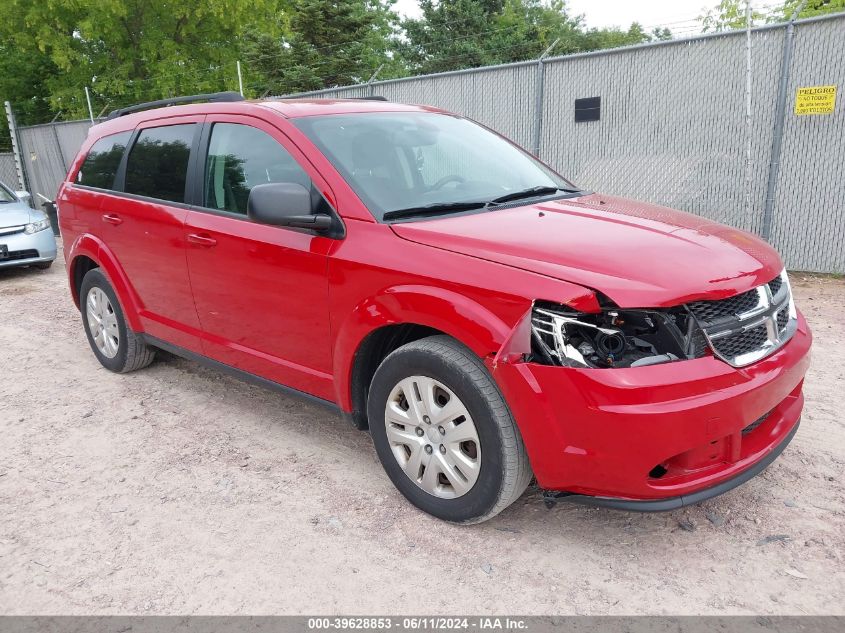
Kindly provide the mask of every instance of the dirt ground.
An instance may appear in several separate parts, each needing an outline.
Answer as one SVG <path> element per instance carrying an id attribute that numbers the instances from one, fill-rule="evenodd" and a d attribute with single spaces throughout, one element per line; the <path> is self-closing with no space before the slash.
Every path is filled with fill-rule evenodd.
<path id="1" fill-rule="evenodd" d="M 814 363 L 807 380 L 804 422 L 791 446 L 766 472 L 742 487 L 702 505 L 669 513 L 645 515 L 560 504 L 548 511 L 534 489 L 494 520 L 475 527 L 454 527 L 424 515 L 405 502 L 382 472 L 369 438 L 326 410 L 255 387 L 170 356 L 137 373 L 117 376 L 101 368 L 90 351 L 59 260 L 50 271 L 0 270 L 0 614 L 45 614 L 457 614 L 845 614 L 845 517 L 843 412 L 845 408 L 845 281 L 794 274 L 797 298 L 815 333 Z"/>

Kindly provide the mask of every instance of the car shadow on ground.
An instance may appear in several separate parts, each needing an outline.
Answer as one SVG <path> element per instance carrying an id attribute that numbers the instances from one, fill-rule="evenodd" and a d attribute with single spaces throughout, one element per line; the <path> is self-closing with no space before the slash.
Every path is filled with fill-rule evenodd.
<path id="1" fill-rule="evenodd" d="M 385 517 L 410 516 L 415 523 L 437 530 L 472 530 L 481 535 L 493 536 L 502 534 L 563 537 L 569 542 L 590 546 L 602 545 L 611 533 L 624 541 L 641 536 L 657 537 L 672 533 L 721 528 L 738 507 L 751 507 L 755 501 L 753 482 L 703 504 L 662 513 L 637 513 L 580 505 L 562 500 L 547 508 L 540 489 L 534 481 L 519 499 L 493 519 L 475 526 L 459 526 L 447 524 L 416 509 L 392 486 L 378 461 L 369 433 L 355 428 L 342 414 L 304 399 L 251 385 L 190 360 L 159 350 L 155 363 L 145 371 L 161 375 L 160 380 L 173 381 L 172 370 L 182 374 L 181 387 L 203 393 L 211 401 L 226 399 L 227 404 L 248 413 L 243 422 L 255 421 L 251 428 L 243 429 L 243 435 L 261 434 L 270 424 L 301 436 L 294 444 L 306 446 L 313 451 L 348 459 L 352 456 L 353 467 L 358 469 L 360 478 L 372 482 L 374 490 L 361 492 L 360 487 L 348 494 L 361 496 L 363 502 L 373 494 L 386 494 L 387 499 L 381 509 Z"/>
<path id="2" fill-rule="evenodd" d="M 31 276 L 34 278 L 51 274 L 52 269 L 40 269 L 34 266 L 22 266 L 18 267 L 0 267 L 0 282 L 8 280 L 11 280 L 23 278 Z"/>

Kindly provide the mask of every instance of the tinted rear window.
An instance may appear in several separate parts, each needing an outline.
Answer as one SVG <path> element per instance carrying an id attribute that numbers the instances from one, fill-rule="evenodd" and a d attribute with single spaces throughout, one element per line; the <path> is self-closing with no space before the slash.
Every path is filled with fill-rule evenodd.
<path id="1" fill-rule="evenodd" d="M 126 193 L 184 203 L 188 162 L 196 124 L 183 124 L 142 130 L 128 157 L 124 189 Z"/>
<path id="2" fill-rule="evenodd" d="M 127 144 L 131 136 L 131 131 L 125 132 L 104 137 L 97 141 L 90 150 L 76 178 L 77 184 L 105 189 L 112 189 L 118 168 Z"/>

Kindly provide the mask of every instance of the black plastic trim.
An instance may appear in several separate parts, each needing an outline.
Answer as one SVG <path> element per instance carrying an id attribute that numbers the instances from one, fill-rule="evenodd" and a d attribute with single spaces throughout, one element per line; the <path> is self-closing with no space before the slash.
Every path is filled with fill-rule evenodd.
<path id="1" fill-rule="evenodd" d="M 100 189 L 81 185 L 72 185 L 76 187 L 89 190 L 96 192 L 108 194 L 116 197 L 165 206 L 184 209 L 192 209 L 192 206 L 183 202 L 178 202 L 134 194 L 121 191 Z"/>
<path id="2" fill-rule="evenodd" d="M 136 127 L 132 131 L 120 161 L 113 183 L 113 192 L 123 194 L 125 186 L 126 172 L 129 154 L 134 146 L 140 133 L 140 129 Z"/>
<path id="3" fill-rule="evenodd" d="M 198 169 L 197 165 L 200 161 L 200 143 L 205 130 L 205 119 L 194 123 L 198 127 L 194 130 L 186 175 L 186 184 L 184 196 L 185 203 L 193 207 L 194 200 L 197 190 L 203 186 L 202 181 L 203 175 L 198 175 Z"/>
<path id="4" fill-rule="evenodd" d="M 175 105 L 202 102 L 218 103 L 225 102 L 239 102 L 245 100 L 241 93 L 230 91 L 177 97 L 138 104 L 120 109 L 114 110 L 107 116 L 107 120 L 111 120 L 129 114 L 145 110 Z"/>
<path id="5" fill-rule="evenodd" d="M 573 494 L 564 492 L 544 491 L 543 496 L 547 503 L 553 503 L 557 501 L 565 501 L 579 504 L 627 511 L 644 512 L 659 512 L 673 510 L 701 502 L 725 493 L 745 483 L 759 474 L 777 459 L 791 441 L 796 433 L 800 424 L 800 417 L 790 433 L 774 448 L 764 457 L 753 465 L 736 476 L 715 486 L 686 495 L 656 500 L 633 500 Z"/>
<path id="6" fill-rule="evenodd" d="M 145 343 L 152 346 L 219 371 L 245 382 L 269 389 L 291 396 L 297 397 L 312 403 L 320 405 L 331 410 L 336 413 L 343 414 L 339 406 L 332 402 L 296 389 L 244 371 L 202 355 L 185 349 L 162 340 L 145 334 L 139 334 Z"/>

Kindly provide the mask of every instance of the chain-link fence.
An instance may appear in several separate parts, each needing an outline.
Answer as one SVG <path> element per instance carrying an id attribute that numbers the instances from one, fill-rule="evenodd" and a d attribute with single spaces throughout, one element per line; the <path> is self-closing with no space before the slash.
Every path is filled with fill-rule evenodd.
<path id="1" fill-rule="evenodd" d="M 0 153 L 0 181 L 8 187 L 14 190 L 17 190 L 19 186 L 15 164 L 14 153 Z"/>
<path id="2" fill-rule="evenodd" d="M 780 250 L 790 269 L 840 273 L 845 271 L 845 201 L 840 178 L 845 158 L 845 106 L 840 97 L 832 114 L 799 117 L 793 112 L 798 88 L 813 86 L 842 86 L 845 82 L 845 14 L 795 21 L 793 47 L 788 25 L 770 25 L 752 30 L 751 114 L 746 117 L 746 33 L 730 32 L 513 64 L 386 81 L 308 93 L 322 98 L 381 95 L 392 101 L 433 105 L 474 118 L 537 153 L 544 160 L 584 188 L 663 204 L 764 235 Z M 22 159 L 31 191 L 53 197 L 91 123 L 85 121 L 19 128 Z M 783 110 L 778 109 L 782 89 L 787 96 Z M 782 124 L 782 143 L 776 140 Z"/>
<path id="3" fill-rule="evenodd" d="M 90 121 L 72 121 L 18 128 L 17 133 L 23 167 L 25 171 L 28 185 L 33 196 L 40 194 L 50 199 L 54 199 L 61 183 L 64 179 L 72 162 L 85 139 L 91 126 Z M 43 201 L 39 198 L 33 202 L 38 206 Z"/>
<path id="4" fill-rule="evenodd" d="M 392 101 L 433 105 L 474 118 L 533 150 L 551 166 L 587 189 L 663 204 L 764 235 L 782 252 L 789 268 L 825 272 L 845 272 L 845 202 L 842 193 L 842 166 L 845 162 L 845 104 L 839 99 L 831 115 L 795 116 L 794 104 L 798 87 L 845 84 L 845 14 L 796 21 L 785 112 L 776 112 L 787 25 L 772 25 L 752 30 L 751 117 L 746 120 L 746 35 L 740 31 L 535 61 L 319 91 L 301 96 L 339 97 L 383 96 Z M 599 120 L 577 122 L 576 100 L 600 97 Z M 770 235 L 764 231 L 769 172 L 776 174 Z M 784 121 L 780 170 L 772 153 L 774 132 L 779 115 Z M 746 170 L 746 142 L 751 137 L 750 180 Z"/>

